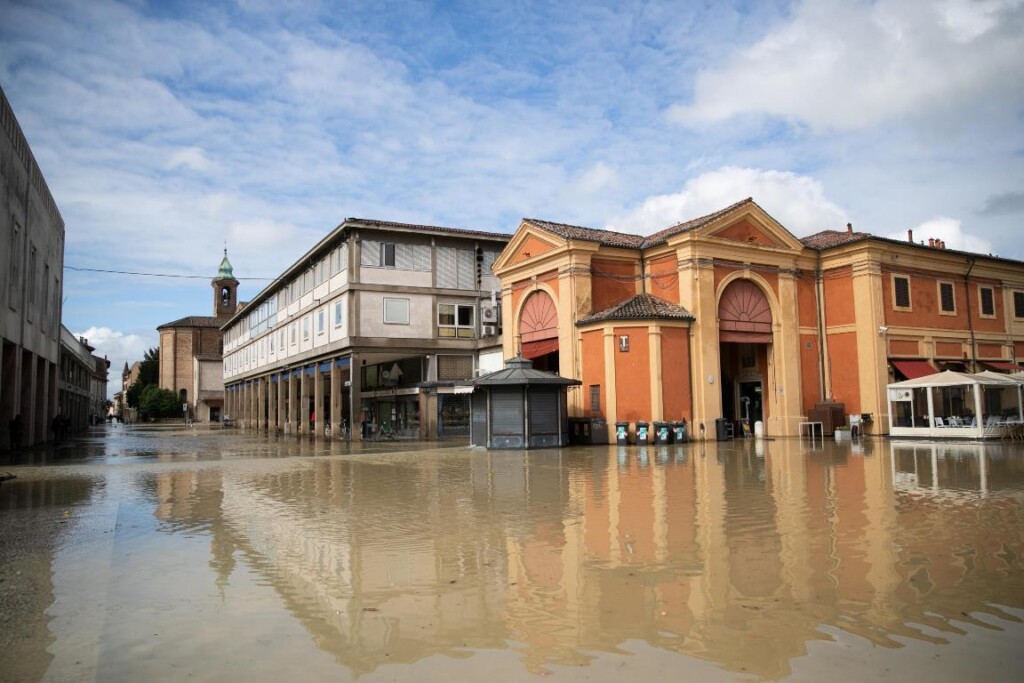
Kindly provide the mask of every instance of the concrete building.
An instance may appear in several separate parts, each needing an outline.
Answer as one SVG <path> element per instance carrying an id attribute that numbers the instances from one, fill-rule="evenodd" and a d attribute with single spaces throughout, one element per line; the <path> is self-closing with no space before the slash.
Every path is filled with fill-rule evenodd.
<path id="1" fill-rule="evenodd" d="M 841 401 L 845 414 L 870 415 L 867 433 L 888 431 L 886 385 L 891 381 L 942 368 L 1016 370 L 1024 356 L 1024 262 L 946 249 L 940 239 L 925 243 L 888 239 L 847 228 L 797 239 L 750 198 L 716 212 L 645 237 L 525 218 L 493 268 L 502 281 L 505 357 L 520 352 L 540 367 L 583 382 L 583 391 L 568 394 L 572 416 L 605 416 L 611 430 L 617 421 L 685 420 L 713 431 L 718 417 L 735 426 L 762 421 L 769 436 L 793 436 L 818 402 Z"/>
<path id="2" fill-rule="evenodd" d="M 78 432 L 106 417 L 107 383 L 109 360 L 95 355 L 93 347 L 89 345 L 86 339 L 77 337 L 62 325 L 61 330 L 58 389 L 58 414 L 67 421 L 67 427 L 70 432 Z"/>
<path id="3" fill-rule="evenodd" d="M 469 396 L 453 386 L 454 382 L 503 367 L 497 294 L 499 283 L 489 268 L 510 237 L 504 234 L 349 218 L 320 241 L 226 323 L 224 373 L 229 416 L 247 426 L 303 434 L 325 434 L 327 425 L 355 425 L 356 434 L 364 422 L 380 425 L 382 432 L 425 438 L 468 433 Z"/>
<path id="4" fill-rule="evenodd" d="M 0 90 L 0 245 L 0 296 L 4 302 L 0 309 L 0 338 L 2 345 L 0 368 L 0 447 L 11 447 L 11 426 L 20 431 L 20 445 L 28 446 L 48 440 L 49 426 L 57 408 L 58 361 L 59 357 L 65 229 L 63 220 L 5 94 Z"/>
<path id="5" fill-rule="evenodd" d="M 221 327 L 238 308 L 237 296 L 238 280 L 233 277 L 233 270 L 225 250 L 217 274 L 211 281 L 213 292 L 213 316 L 188 316 L 157 327 L 160 338 L 159 369 L 159 386 L 177 393 L 188 417 L 199 422 L 219 422 L 223 414 L 224 392 L 222 365 L 224 347 Z"/>

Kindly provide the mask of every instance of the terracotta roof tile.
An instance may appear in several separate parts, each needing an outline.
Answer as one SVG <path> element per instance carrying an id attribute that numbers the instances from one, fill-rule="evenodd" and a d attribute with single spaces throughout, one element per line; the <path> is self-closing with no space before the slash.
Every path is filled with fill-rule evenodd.
<path id="1" fill-rule="evenodd" d="M 531 224 L 544 230 L 567 239 L 594 242 L 607 246 L 637 249 L 641 248 L 645 238 L 642 236 L 566 224 L 556 223 L 538 219 L 525 218 L 524 222 Z"/>
<path id="2" fill-rule="evenodd" d="M 463 237 L 469 237 L 476 236 L 491 239 L 507 241 L 513 236 L 507 233 L 497 233 L 478 230 L 439 226 L 411 224 L 375 219 L 348 217 L 345 223 L 352 222 L 376 227 L 402 229 L 421 232 L 430 232 L 445 233 Z"/>
<path id="3" fill-rule="evenodd" d="M 175 327 L 218 328 L 227 321 L 227 318 L 221 318 L 209 316 L 188 316 L 177 320 L 161 325 L 156 329 Z"/>
<path id="4" fill-rule="evenodd" d="M 872 238 L 874 236 L 869 233 L 861 232 L 851 232 L 847 230 L 825 230 L 800 239 L 801 243 L 805 246 L 812 249 L 821 250 L 835 247 L 850 243 Z"/>
<path id="5" fill-rule="evenodd" d="M 582 325 L 613 320 L 648 320 L 657 319 L 680 320 L 695 320 L 694 316 L 683 307 L 649 294 L 640 294 L 604 310 L 585 317 L 577 321 L 576 325 Z"/>

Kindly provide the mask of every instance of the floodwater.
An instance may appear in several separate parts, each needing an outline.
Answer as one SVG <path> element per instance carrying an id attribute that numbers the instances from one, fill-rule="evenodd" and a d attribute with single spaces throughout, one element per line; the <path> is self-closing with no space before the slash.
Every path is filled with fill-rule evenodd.
<path id="1" fill-rule="evenodd" d="M 1024 636 L 1024 447 L 1011 444 L 915 444 L 876 440 L 854 445 L 788 440 L 660 447 L 586 447 L 530 452 L 489 452 L 453 444 L 326 444 L 223 430 L 99 427 L 81 442 L 21 455 L 21 463 L 1 466 L 19 478 L 0 484 L 0 678 L 7 680 L 190 680 L 531 681 L 826 680 L 976 681 L 1016 679 Z"/>

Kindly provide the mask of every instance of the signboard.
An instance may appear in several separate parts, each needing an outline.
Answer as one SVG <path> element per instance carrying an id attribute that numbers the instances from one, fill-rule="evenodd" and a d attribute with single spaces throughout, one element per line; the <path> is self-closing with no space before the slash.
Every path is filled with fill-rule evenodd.
<path id="1" fill-rule="evenodd" d="M 901 401 L 912 401 L 912 389 L 897 389 L 893 388 L 889 390 L 890 400 L 898 402 Z"/>

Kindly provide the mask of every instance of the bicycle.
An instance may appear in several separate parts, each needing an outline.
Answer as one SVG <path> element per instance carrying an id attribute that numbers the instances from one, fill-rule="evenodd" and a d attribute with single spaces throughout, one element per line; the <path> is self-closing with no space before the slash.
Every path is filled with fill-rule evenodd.
<path id="1" fill-rule="evenodd" d="M 397 441 L 397 436 L 389 423 L 382 423 L 374 434 L 373 441 Z"/>

